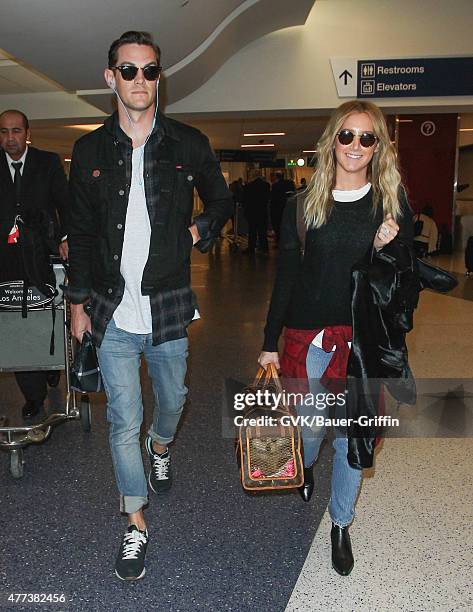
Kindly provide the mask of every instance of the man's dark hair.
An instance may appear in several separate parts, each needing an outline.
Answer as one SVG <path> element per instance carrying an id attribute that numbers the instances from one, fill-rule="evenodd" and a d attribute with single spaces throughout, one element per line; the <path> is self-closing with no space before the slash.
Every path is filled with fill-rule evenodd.
<path id="1" fill-rule="evenodd" d="M 126 44 L 136 44 L 150 46 L 155 52 L 158 65 L 160 64 L 161 52 L 159 46 L 154 43 L 152 36 L 150 33 L 143 31 L 128 31 L 123 34 L 111 44 L 108 54 L 108 67 L 111 68 L 116 66 L 118 51 L 120 47 Z"/>
<path id="2" fill-rule="evenodd" d="M 275 174 L 277 180 L 281 180 L 285 177 L 284 176 L 282 172 L 276 172 L 276 176 Z"/>
<path id="3" fill-rule="evenodd" d="M 24 127 L 25 131 L 29 129 L 29 122 L 27 117 L 22 111 L 15 109 L 9 109 L 4 111 L 0 114 L 0 118 L 4 115 L 10 113 L 15 113 L 21 116 L 23 120 Z"/>

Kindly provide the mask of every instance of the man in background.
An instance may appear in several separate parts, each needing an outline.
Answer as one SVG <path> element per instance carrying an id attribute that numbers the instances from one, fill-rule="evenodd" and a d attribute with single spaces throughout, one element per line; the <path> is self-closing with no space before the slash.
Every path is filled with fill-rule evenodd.
<path id="1" fill-rule="evenodd" d="M 259 250 L 264 253 L 268 253 L 267 229 L 268 231 L 268 205 L 270 194 L 270 184 L 262 178 L 261 174 L 257 174 L 253 180 L 244 187 L 244 208 L 248 223 L 248 230 L 249 234 L 248 247 L 244 252 L 251 255 L 255 253 L 256 244 L 258 244 Z"/>
<path id="2" fill-rule="evenodd" d="M 289 197 L 295 190 L 295 185 L 293 180 L 285 179 L 283 173 L 279 172 L 276 175 L 276 179 L 271 188 L 271 200 L 270 205 L 271 217 L 271 221 L 274 232 L 275 231 L 277 244 L 279 242 L 282 217 L 285 206 Z"/>
<path id="3" fill-rule="evenodd" d="M 49 252 L 58 252 L 63 259 L 67 259 L 68 249 L 64 220 L 68 205 L 68 189 L 67 180 L 59 156 L 55 153 L 39 150 L 26 144 L 30 139 L 29 121 L 25 114 L 18 110 L 8 110 L 0 113 L 0 282 L 26 280 L 21 248 L 17 240 L 17 229 L 22 220 L 33 219 L 32 231 L 36 231 L 38 244 L 45 248 L 41 252 L 46 258 Z M 17 382 L 26 400 L 22 410 L 23 418 L 30 418 L 36 416 L 42 408 L 47 394 L 47 383 L 55 387 L 59 381 L 59 371 L 28 371 L 15 373 Z"/>
<path id="4" fill-rule="evenodd" d="M 420 257 L 430 256 L 436 253 L 438 249 L 438 230 L 437 225 L 433 218 L 433 208 L 430 204 L 423 207 L 421 212 L 414 216 L 414 246 L 417 256 Z"/>

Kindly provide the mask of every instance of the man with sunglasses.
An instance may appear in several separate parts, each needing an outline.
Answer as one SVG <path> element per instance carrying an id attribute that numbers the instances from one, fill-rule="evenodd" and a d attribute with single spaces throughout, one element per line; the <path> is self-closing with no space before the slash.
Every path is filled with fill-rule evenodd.
<path id="1" fill-rule="evenodd" d="M 188 351 L 187 326 L 197 316 L 195 296 L 190 287 L 190 255 L 192 246 L 205 253 L 233 211 L 232 198 L 207 138 L 195 129 L 167 118 L 156 108 L 160 71 L 160 51 L 147 32 L 125 32 L 111 45 L 104 79 L 117 96 L 118 111 L 106 120 L 104 126 L 78 140 L 73 151 L 70 178 L 72 199 L 69 231 L 70 265 L 68 294 L 72 305 L 72 333 L 80 342 L 85 332 L 91 332 L 95 342 L 108 402 L 111 453 L 121 501 L 120 510 L 128 515 L 128 526 L 116 561 L 115 572 L 123 581 L 143 578 L 148 535 L 143 510 L 148 498 L 147 485 L 159 495 L 171 487 L 170 455 L 168 446 L 173 440 L 187 392 L 184 382 Z M 143 413 L 140 379 L 140 357 L 144 354 L 155 393 L 154 417 L 145 442 L 151 465 L 147 483 L 142 461 L 139 437 Z M 203 202 L 205 211 L 192 220 L 194 186 Z"/>

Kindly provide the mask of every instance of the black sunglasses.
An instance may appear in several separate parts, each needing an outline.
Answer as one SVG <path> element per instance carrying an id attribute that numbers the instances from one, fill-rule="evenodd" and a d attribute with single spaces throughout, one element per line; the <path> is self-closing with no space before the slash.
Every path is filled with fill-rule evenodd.
<path id="1" fill-rule="evenodd" d="M 136 76 L 138 72 L 139 67 L 131 65 L 123 65 L 111 67 L 112 70 L 119 70 L 123 79 L 126 81 L 132 81 Z M 144 78 L 148 81 L 156 81 L 158 77 L 162 70 L 161 66 L 151 64 L 142 68 Z"/>
<path id="2" fill-rule="evenodd" d="M 356 135 L 358 136 L 360 141 L 361 146 L 365 148 L 369 148 L 373 146 L 377 141 L 377 137 L 371 132 L 354 133 L 352 130 L 346 129 L 342 129 L 337 135 L 339 143 L 343 145 L 350 145 L 353 141 Z"/>

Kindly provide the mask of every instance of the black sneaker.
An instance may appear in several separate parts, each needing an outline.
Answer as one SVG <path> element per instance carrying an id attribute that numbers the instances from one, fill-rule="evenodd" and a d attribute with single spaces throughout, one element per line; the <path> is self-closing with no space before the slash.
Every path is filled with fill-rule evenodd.
<path id="1" fill-rule="evenodd" d="M 171 474 L 170 453 L 168 448 L 163 454 L 158 454 L 153 448 L 152 444 L 153 442 L 151 437 L 147 435 L 145 446 L 150 459 L 151 467 L 148 480 L 151 488 L 155 493 L 161 493 L 167 491 L 171 488 L 172 481 Z"/>
<path id="2" fill-rule="evenodd" d="M 116 576 L 123 580 L 128 581 L 138 580 L 144 577 L 146 570 L 144 565 L 148 540 L 148 534 L 147 530 L 141 531 L 134 525 L 130 525 L 125 533 L 116 562 L 115 569 Z"/>

